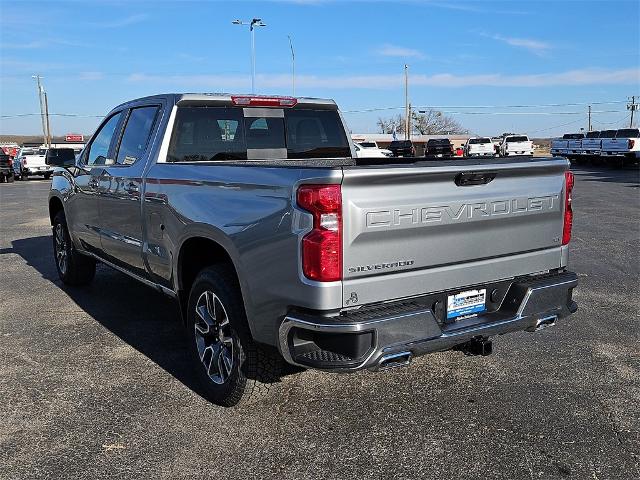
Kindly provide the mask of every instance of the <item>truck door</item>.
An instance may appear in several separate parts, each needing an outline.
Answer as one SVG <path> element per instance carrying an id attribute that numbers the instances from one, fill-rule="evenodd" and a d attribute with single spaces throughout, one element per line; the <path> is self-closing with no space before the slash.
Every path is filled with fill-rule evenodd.
<path id="1" fill-rule="evenodd" d="M 100 179 L 106 165 L 111 157 L 122 119 L 122 112 L 117 112 L 106 119 L 99 128 L 89 144 L 84 150 L 74 174 L 75 185 L 74 194 L 70 196 L 66 208 L 68 212 L 67 217 L 70 230 L 85 250 L 100 254 L 102 249 L 100 235 L 100 220 L 98 196 Z"/>
<path id="2" fill-rule="evenodd" d="M 144 105 L 127 110 L 121 137 L 114 150 L 114 162 L 105 168 L 100 179 L 100 202 L 102 246 L 107 259 L 141 276 L 146 277 L 146 271 L 142 253 L 144 240 L 141 197 L 143 188 L 142 179 L 151 146 L 151 136 L 156 127 L 160 109 L 160 105 Z"/>

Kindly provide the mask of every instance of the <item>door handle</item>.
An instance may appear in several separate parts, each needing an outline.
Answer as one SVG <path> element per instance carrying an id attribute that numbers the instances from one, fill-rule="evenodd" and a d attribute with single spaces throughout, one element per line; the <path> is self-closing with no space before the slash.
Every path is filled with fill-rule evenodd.
<path id="1" fill-rule="evenodd" d="M 454 181 L 457 186 L 463 186 L 484 185 L 489 183 L 496 177 L 497 173 L 493 172 L 462 172 L 457 175 L 456 176 Z"/>
<path id="2" fill-rule="evenodd" d="M 133 182 L 129 182 L 125 187 L 125 191 L 126 191 L 129 193 L 138 193 L 139 191 L 139 186 L 137 183 Z"/>

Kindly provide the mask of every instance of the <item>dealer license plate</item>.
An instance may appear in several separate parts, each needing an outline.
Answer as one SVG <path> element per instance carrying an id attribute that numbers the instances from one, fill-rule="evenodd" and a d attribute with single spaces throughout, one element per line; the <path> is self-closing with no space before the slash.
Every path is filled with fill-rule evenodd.
<path id="1" fill-rule="evenodd" d="M 447 318 L 448 320 L 471 315 L 476 314 L 485 310 L 486 296 L 486 289 L 478 289 L 474 290 L 470 290 L 451 295 L 448 296 L 447 307 Z"/>

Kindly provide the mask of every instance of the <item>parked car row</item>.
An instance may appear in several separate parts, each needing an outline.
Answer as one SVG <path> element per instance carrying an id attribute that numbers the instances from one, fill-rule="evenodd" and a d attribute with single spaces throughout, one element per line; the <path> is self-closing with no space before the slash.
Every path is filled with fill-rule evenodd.
<path id="1" fill-rule="evenodd" d="M 4 150 L 0 150 L 0 182 L 12 182 L 15 180 L 26 180 L 32 176 L 41 176 L 48 180 L 52 175 L 54 168 L 54 164 L 74 162 L 77 154 L 75 148 L 53 148 L 31 147 L 23 147 L 18 149 L 14 156 L 7 154 Z"/>
<path id="2" fill-rule="evenodd" d="M 504 135 L 495 142 L 489 137 L 472 137 L 468 139 L 462 148 L 455 148 L 449 138 L 437 138 L 429 139 L 426 143 L 424 156 L 428 158 L 464 157 L 490 157 L 499 156 L 503 157 L 514 156 L 533 156 L 533 142 L 525 135 Z M 411 140 L 394 140 L 388 147 L 394 157 L 416 157 L 416 149 Z"/>
<path id="3" fill-rule="evenodd" d="M 598 158 L 623 164 L 627 161 L 634 162 L 640 161 L 640 128 L 626 128 L 615 130 L 592 131 L 585 133 L 577 133 L 565 134 L 562 138 L 554 139 L 551 144 L 551 155 L 556 156 L 563 156 L 579 163 L 594 158 Z"/>

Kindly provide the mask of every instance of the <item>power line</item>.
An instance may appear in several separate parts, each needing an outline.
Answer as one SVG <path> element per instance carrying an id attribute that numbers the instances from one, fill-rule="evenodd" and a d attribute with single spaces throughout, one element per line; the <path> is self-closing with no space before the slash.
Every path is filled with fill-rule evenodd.
<path id="1" fill-rule="evenodd" d="M 575 124 L 583 121 L 582 119 L 578 119 L 573 121 L 558 125 L 542 129 L 535 130 L 528 132 L 531 133 L 538 133 L 547 131 Z"/>
<path id="2" fill-rule="evenodd" d="M 628 102 L 626 100 L 620 101 L 616 100 L 614 101 L 579 103 L 560 103 L 538 104 L 497 105 L 417 105 L 413 107 L 416 109 L 445 109 L 449 108 L 456 109 L 480 109 L 503 108 L 545 108 L 594 105 L 605 105 L 624 104 Z M 341 112 L 343 113 L 366 113 L 379 111 L 404 109 L 406 107 L 402 106 L 403 107 L 381 107 L 346 111 Z"/>
<path id="3" fill-rule="evenodd" d="M 86 115 L 70 113 L 49 113 L 49 116 L 73 117 L 84 118 L 104 118 L 105 115 Z M 41 113 L 24 113 L 22 114 L 0 115 L 0 118 L 14 118 L 34 116 L 39 116 Z"/>

